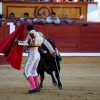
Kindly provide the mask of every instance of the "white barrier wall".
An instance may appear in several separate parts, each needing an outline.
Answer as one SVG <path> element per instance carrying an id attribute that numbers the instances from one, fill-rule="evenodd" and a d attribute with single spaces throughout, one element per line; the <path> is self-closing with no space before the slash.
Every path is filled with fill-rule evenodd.
<path id="1" fill-rule="evenodd" d="M 2 14 L 2 2 L 0 2 L 0 14 Z"/>
<path id="2" fill-rule="evenodd" d="M 96 22 L 98 19 L 98 14 L 97 10 L 98 8 L 98 4 L 88 4 L 87 11 L 87 21 L 89 21 Z"/>
<path id="3" fill-rule="evenodd" d="M 10 22 L 9 22 L 6 24 L 10 26 L 10 34 L 15 30 L 15 26 L 14 23 Z"/>
<path id="4" fill-rule="evenodd" d="M 100 21 L 100 0 L 98 0 L 98 7 L 97 11 L 98 17 L 98 21 Z"/>

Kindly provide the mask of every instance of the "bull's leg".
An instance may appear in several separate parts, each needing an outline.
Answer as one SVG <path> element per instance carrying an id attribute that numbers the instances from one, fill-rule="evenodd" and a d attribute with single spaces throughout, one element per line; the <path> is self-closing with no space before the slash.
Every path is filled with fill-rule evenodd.
<path id="1" fill-rule="evenodd" d="M 45 77 L 44 75 L 44 71 L 41 71 L 40 74 L 40 82 L 39 87 L 42 88 L 43 88 L 43 81 Z"/>
<path id="2" fill-rule="evenodd" d="M 60 77 L 60 67 L 59 60 L 58 60 L 55 58 L 56 67 L 55 74 L 56 77 L 58 82 L 58 87 L 59 89 L 63 89 L 63 88 Z"/>
<path id="3" fill-rule="evenodd" d="M 51 74 L 52 82 L 54 86 L 57 86 L 57 83 L 55 78 L 53 74 L 53 71 Z"/>
<path id="4" fill-rule="evenodd" d="M 57 79 L 58 83 L 58 87 L 59 89 L 63 89 L 62 83 L 61 82 L 59 70 L 55 70 L 55 75 Z"/>

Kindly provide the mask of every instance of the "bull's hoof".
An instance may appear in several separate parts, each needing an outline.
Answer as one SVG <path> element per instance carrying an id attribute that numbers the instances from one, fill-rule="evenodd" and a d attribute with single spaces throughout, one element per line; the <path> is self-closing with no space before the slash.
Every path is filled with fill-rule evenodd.
<path id="1" fill-rule="evenodd" d="M 64 89 L 63 86 L 58 86 L 59 89 L 62 90 Z"/>
<path id="2" fill-rule="evenodd" d="M 40 89 L 44 87 L 43 86 L 39 86 Z"/>
<path id="3" fill-rule="evenodd" d="M 57 86 L 57 83 L 53 83 L 54 86 Z"/>
<path id="4" fill-rule="evenodd" d="M 41 90 L 41 88 L 38 88 L 38 92 L 42 91 Z"/>

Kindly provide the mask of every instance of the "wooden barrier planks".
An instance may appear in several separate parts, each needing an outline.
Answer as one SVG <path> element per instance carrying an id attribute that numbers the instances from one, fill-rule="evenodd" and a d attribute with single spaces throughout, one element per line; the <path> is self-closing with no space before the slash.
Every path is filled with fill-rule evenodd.
<path id="1" fill-rule="evenodd" d="M 81 27 L 80 32 L 80 44 L 81 42 L 80 47 L 80 52 L 100 52 L 100 27 L 94 26 L 96 27 L 87 26 L 89 27 Z"/>
<path id="2" fill-rule="evenodd" d="M 55 42 L 60 52 L 100 52 L 100 27 L 98 26 L 70 26 L 62 25 L 46 24 L 42 25 L 38 24 L 34 24 L 35 30 L 38 31 L 42 32 L 45 36 L 48 36 L 52 38 Z M 6 37 L 8 36 L 9 32 L 9 26 L 4 26 L 0 27 L 0 41 L 1 41 Z M 29 33 L 28 32 L 25 28 L 25 34 Z"/>
<path id="3" fill-rule="evenodd" d="M 77 32 L 78 26 L 73 26 L 69 27 L 71 26 L 65 26 L 55 25 L 53 26 L 49 26 L 48 29 L 48 36 L 49 36 L 56 42 L 57 48 L 58 48 L 60 52 L 77 52 L 77 46 L 78 44 L 77 45 L 78 41 L 77 42 L 78 38 L 77 40 L 78 36 Z"/>
<path id="4" fill-rule="evenodd" d="M 62 52 L 92 52 L 90 53 L 95 52 L 100 52 L 100 26 L 76 26 L 60 25 L 48 24 L 42 25 L 34 24 L 35 30 L 38 31 L 42 32 L 45 36 L 48 36 L 52 38 L 55 42 L 59 51 Z M 0 42 L 9 35 L 9 26 L 3 26 L 1 27 L 0 28 Z M 0 58 L 0 64 L 8 64 L 8 63 L 3 55 L 1 55 Z M 24 31 L 25 29 L 25 34 L 29 33 L 28 32 L 25 27 Z"/>
<path id="5" fill-rule="evenodd" d="M 0 42 L 6 38 L 9 34 L 9 25 L 3 25 L 5 26 L 1 26 L 0 29 Z"/>

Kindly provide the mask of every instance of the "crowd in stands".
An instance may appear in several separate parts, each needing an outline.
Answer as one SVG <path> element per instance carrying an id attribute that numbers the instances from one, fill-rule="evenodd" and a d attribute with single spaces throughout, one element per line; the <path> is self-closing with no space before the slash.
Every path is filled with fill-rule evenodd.
<path id="1" fill-rule="evenodd" d="M 98 2 L 98 0 L 0 0 L 3 1 L 18 1 L 31 2 Z"/>
<path id="2" fill-rule="evenodd" d="M 23 16 L 23 17 L 18 19 L 18 17 L 16 20 L 15 15 L 14 13 L 10 13 L 9 18 L 7 18 L 7 19 L 2 16 L 4 15 L 0 15 L 0 23 L 1 27 L 3 25 L 8 25 L 6 24 L 10 22 L 14 23 L 14 25 L 20 26 L 22 22 L 23 23 L 29 24 L 32 23 L 39 23 L 43 24 L 47 23 L 50 24 L 51 23 L 56 24 L 60 24 L 61 22 L 65 22 L 69 24 L 71 24 L 76 20 L 73 20 L 67 17 L 69 16 L 67 14 L 63 14 L 62 17 L 63 18 L 59 18 L 57 17 L 55 12 L 51 12 L 50 16 L 48 16 L 48 17 L 44 19 L 41 14 L 37 14 L 37 17 L 32 19 L 29 18 L 29 13 L 25 12 Z M 84 22 L 84 18 L 85 19 L 83 15 L 81 15 L 79 19 L 80 22 Z"/>

